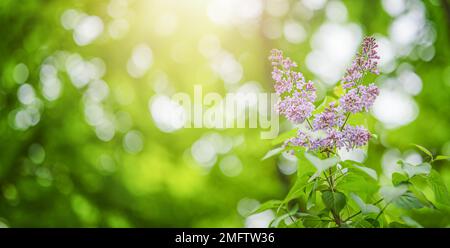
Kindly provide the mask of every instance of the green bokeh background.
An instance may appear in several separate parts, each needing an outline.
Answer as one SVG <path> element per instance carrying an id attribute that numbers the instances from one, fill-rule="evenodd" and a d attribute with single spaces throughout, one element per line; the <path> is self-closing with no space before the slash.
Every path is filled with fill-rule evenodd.
<path id="1" fill-rule="evenodd" d="M 395 58 L 393 68 L 384 73 L 377 82 L 381 85 L 386 78 L 395 77 L 398 66 L 406 64 L 420 78 L 422 87 L 419 94 L 410 97 L 417 105 L 417 116 L 413 121 L 394 128 L 387 127 L 373 117 L 369 119 L 370 129 L 381 137 L 369 144 L 367 165 L 382 173 L 383 158 L 387 152 L 401 156 L 416 153 L 410 143 L 421 144 L 435 153 L 450 155 L 450 3 L 446 0 L 403 1 L 406 7 L 401 13 L 388 13 L 390 1 L 312 1 L 258 0 L 229 1 L 231 8 L 218 13 L 211 11 L 214 2 L 228 2 L 211 0 L 129 1 L 24 1 L 2 0 L 0 7 L 0 226 L 17 227 L 229 227 L 251 226 L 255 223 L 243 215 L 253 202 L 284 198 L 295 177 L 281 172 L 278 166 L 281 158 L 261 159 L 272 146 L 270 140 L 260 140 L 260 129 L 182 129 L 164 133 L 156 124 L 149 107 L 154 96 L 170 95 L 176 92 L 192 93 L 194 84 L 202 84 L 204 92 L 217 92 L 222 95 L 250 82 L 257 82 L 263 91 L 272 92 L 271 68 L 266 58 L 271 48 L 279 48 L 298 62 L 306 77 L 325 87 L 320 77 L 306 65 L 307 57 L 314 46 L 314 36 L 326 22 L 354 23 L 363 35 L 393 38 L 390 29 L 395 20 L 415 9 L 423 10 L 425 23 L 431 32 L 428 43 L 411 42 L 409 52 Z M 103 61 L 105 72 L 102 77 L 108 88 L 108 95 L 100 104 L 109 117 L 115 120 L 113 136 L 106 141 L 99 139 L 96 129 L 85 118 L 87 86 L 76 88 L 65 70 L 64 60 L 71 54 L 77 54 L 87 61 L 97 57 Z M 103 31 L 90 43 L 82 46 L 76 42 L 74 31 L 63 27 L 62 15 L 69 9 L 99 17 L 103 24 Z M 226 83 L 213 67 L 214 62 L 201 51 L 213 51 L 215 42 L 205 44 L 205 35 L 220 43 L 220 48 L 240 64 L 243 73 L 234 84 Z M 192 146 L 212 133 L 231 146 L 224 154 L 214 154 L 215 162 L 203 167 L 192 155 Z M 152 51 L 152 64 L 141 77 L 133 78 L 127 70 L 127 62 L 137 44 L 146 44 Z M 58 69 L 61 91 L 53 100 L 45 96 L 42 82 L 41 67 L 48 62 Z M 221 171 L 220 162 L 230 157 L 239 159 L 242 169 L 238 176 L 228 177 Z M 17 124 L 18 112 L 30 108 L 38 112 L 38 118 L 28 126 Z M 19 101 L 19 89 L 26 83 L 34 88 L 35 96 L 29 105 Z M 282 26 L 287 22 L 295 22 L 303 27 L 303 36 L 296 41 Z M 450 185 L 450 170 L 448 161 L 438 161 L 435 166 Z M 327 8 L 335 3 L 345 7 L 345 16 L 330 17 Z M 127 27 L 121 36 L 115 34 L 111 23 L 120 19 Z M 141 142 L 136 152 L 127 150 L 127 136 L 131 132 L 134 144 Z M 214 21 L 214 14 L 232 13 L 223 25 Z M 282 120 L 282 132 L 291 127 Z M 252 8 L 238 7 L 245 1 Z M 257 16 L 251 11 L 260 8 Z"/>

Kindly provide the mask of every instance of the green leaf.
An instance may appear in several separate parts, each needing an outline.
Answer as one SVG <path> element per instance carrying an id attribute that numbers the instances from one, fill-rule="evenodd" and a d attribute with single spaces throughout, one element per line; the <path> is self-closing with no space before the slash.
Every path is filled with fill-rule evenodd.
<path id="1" fill-rule="evenodd" d="M 350 160 L 346 160 L 342 162 L 339 163 L 342 165 L 348 167 L 354 168 L 358 170 L 363 172 L 375 180 L 378 180 L 378 177 L 376 171 L 370 168 L 363 166 L 362 165 L 362 164 L 355 161 Z"/>
<path id="2" fill-rule="evenodd" d="M 368 218 L 360 217 L 361 218 L 357 218 L 353 221 L 352 226 L 358 228 L 376 228 L 380 226 L 379 222 L 376 220 L 372 218 Z"/>
<path id="3" fill-rule="evenodd" d="M 278 208 L 281 203 L 282 205 L 282 201 L 278 200 L 271 200 L 262 204 L 256 209 L 252 211 L 251 211 L 249 215 L 250 215 L 266 211 L 266 210 Z"/>
<path id="4" fill-rule="evenodd" d="M 305 191 L 306 187 L 316 182 L 311 182 L 307 183 L 308 178 L 313 174 L 312 172 L 308 172 L 298 176 L 294 184 L 289 191 L 289 192 L 278 208 L 276 213 L 280 213 L 279 212 L 283 206 L 287 204 L 292 200 L 306 194 Z"/>
<path id="5" fill-rule="evenodd" d="M 297 129 L 292 129 L 292 130 L 285 132 L 281 134 L 276 138 L 271 141 L 272 146 L 278 145 L 282 143 L 286 140 L 290 138 L 295 137 L 297 134 Z"/>
<path id="6" fill-rule="evenodd" d="M 331 167 L 335 165 L 339 162 L 339 158 L 337 156 L 329 158 L 322 160 L 319 158 L 309 153 L 305 153 L 305 155 L 306 159 L 318 170 L 310 177 L 309 182 L 313 181 L 315 178 L 319 177 L 322 172 Z"/>
<path id="7" fill-rule="evenodd" d="M 295 205 L 290 211 L 278 217 L 271 221 L 271 224 L 270 222 L 269 227 L 278 227 L 281 221 L 284 221 L 286 219 L 291 218 L 295 215 L 299 208 L 298 209 L 298 205 Z"/>
<path id="8" fill-rule="evenodd" d="M 361 196 L 366 196 L 371 195 L 376 193 L 379 189 L 378 181 L 374 180 L 369 176 L 365 173 L 357 169 L 349 168 L 345 175 L 340 178 L 337 182 L 338 188 L 341 192 L 352 192 L 357 194 Z"/>
<path id="9" fill-rule="evenodd" d="M 408 216 L 402 216 L 401 218 L 405 223 L 407 226 L 417 228 L 422 228 L 424 227 L 410 217 Z"/>
<path id="10" fill-rule="evenodd" d="M 359 113 L 351 114 L 347 122 L 347 124 L 356 126 L 357 125 L 365 125 L 366 127 L 368 114 L 367 112 L 361 112 Z"/>
<path id="11" fill-rule="evenodd" d="M 428 200 L 424 193 L 413 184 L 411 185 L 409 185 L 409 189 L 421 203 L 425 205 L 426 207 L 434 209 L 436 208 L 435 206 L 432 202 Z"/>
<path id="12" fill-rule="evenodd" d="M 296 182 L 295 183 L 292 187 L 287 195 L 283 201 L 283 203 L 286 203 L 296 198 L 301 196 L 304 192 L 304 190 L 308 185 L 313 183 L 314 182 L 308 183 L 310 184 L 306 183 L 306 180 L 302 180 L 302 178 L 297 178 Z M 304 177 L 309 177 L 306 175 L 304 175 Z"/>
<path id="13" fill-rule="evenodd" d="M 408 189 L 409 188 L 405 185 L 402 184 L 395 187 L 389 186 L 385 186 L 380 189 L 380 193 L 383 197 L 384 201 L 389 203 L 390 202 L 397 199 L 405 193 L 406 193 Z"/>
<path id="14" fill-rule="evenodd" d="M 339 98 L 346 93 L 345 92 L 345 91 L 342 85 L 342 84 L 337 85 L 339 86 L 334 87 L 333 92 L 334 95 Z"/>
<path id="15" fill-rule="evenodd" d="M 411 227 L 407 225 L 399 222 L 391 222 L 390 224 L 389 222 L 389 227 L 392 228 L 407 228 Z"/>
<path id="16" fill-rule="evenodd" d="M 365 219 L 360 218 L 360 219 L 357 220 L 351 225 L 357 228 L 369 228 L 373 227 L 372 224 Z"/>
<path id="17" fill-rule="evenodd" d="M 305 227 L 312 228 L 318 228 L 327 227 L 330 221 L 322 219 L 318 216 L 310 215 L 312 216 L 307 216 L 302 218 L 302 222 Z"/>
<path id="18" fill-rule="evenodd" d="M 408 177 L 407 175 L 402 173 L 396 172 L 395 171 L 392 175 L 392 182 L 394 186 L 400 185 L 401 184 L 407 182 L 409 178 Z"/>
<path id="19" fill-rule="evenodd" d="M 373 139 L 374 138 L 376 140 L 380 139 L 379 138 L 377 134 L 372 133 L 371 135 Z"/>
<path id="20" fill-rule="evenodd" d="M 346 197 L 343 193 L 339 192 L 326 191 L 322 192 L 322 200 L 327 208 L 333 211 L 337 214 L 338 213 L 345 207 L 346 203 Z"/>
<path id="21" fill-rule="evenodd" d="M 431 165 L 428 163 L 424 163 L 417 165 L 413 165 L 411 164 L 400 160 L 400 161 L 396 162 L 401 166 L 402 170 L 408 175 L 409 178 L 415 177 L 413 176 L 422 174 L 427 175 L 430 173 L 431 169 Z"/>
<path id="22" fill-rule="evenodd" d="M 350 193 L 350 197 L 354 200 L 360 209 L 362 214 L 366 214 L 379 213 L 380 211 L 380 209 L 376 206 L 371 204 L 367 204 L 357 195 L 353 193 Z"/>
<path id="23" fill-rule="evenodd" d="M 430 157 L 432 159 L 433 159 L 433 155 L 432 154 L 429 150 L 422 146 L 416 144 L 412 144 L 415 146 Z"/>
<path id="24" fill-rule="evenodd" d="M 435 161 L 442 160 L 446 160 L 450 159 L 450 156 L 440 155 L 439 155 L 433 160 Z"/>
<path id="25" fill-rule="evenodd" d="M 261 159 L 264 160 L 265 160 L 269 158 L 277 155 L 281 153 L 286 149 L 282 147 L 277 147 L 279 148 L 275 148 L 267 152 L 263 158 Z"/>
<path id="26" fill-rule="evenodd" d="M 448 190 L 445 184 L 440 175 L 436 170 L 432 170 L 428 178 L 427 179 L 428 184 L 430 185 L 433 191 L 435 198 L 436 202 L 446 205 L 450 205 L 450 198 Z"/>
<path id="27" fill-rule="evenodd" d="M 421 202 L 413 193 L 409 192 L 406 192 L 393 201 L 394 204 L 402 208 L 407 209 L 411 209 L 422 208 L 425 206 Z"/>
<path id="28" fill-rule="evenodd" d="M 297 153 L 298 157 L 297 177 L 298 178 L 304 178 L 305 175 L 309 176 L 308 177 L 304 179 L 306 180 L 303 182 L 307 183 L 310 177 L 315 173 L 316 169 L 306 158 L 305 155 L 307 153 L 303 152 Z"/>
<path id="29" fill-rule="evenodd" d="M 374 227 L 378 228 L 379 226 L 380 228 L 380 222 L 379 224 L 378 220 L 371 218 L 367 218 L 366 220 Z"/>

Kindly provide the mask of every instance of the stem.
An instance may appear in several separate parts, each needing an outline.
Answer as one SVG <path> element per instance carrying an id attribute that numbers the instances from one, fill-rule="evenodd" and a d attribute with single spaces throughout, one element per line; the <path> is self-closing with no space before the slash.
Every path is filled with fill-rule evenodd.
<path id="1" fill-rule="evenodd" d="M 339 179 L 340 179 L 344 176 L 346 175 L 344 174 L 342 174 L 338 176 L 334 179 L 334 181 L 336 184 L 337 185 L 338 178 Z"/>
<path id="2" fill-rule="evenodd" d="M 340 131 L 342 131 L 346 124 L 349 118 L 350 114 L 350 113 L 351 112 L 347 113 L 346 118 L 343 124 L 340 128 Z"/>
<path id="3" fill-rule="evenodd" d="M 312 131 L 313 129 L 313 128 L 309 120 L 310 119 L 306 119 L 306 120 L 308 124 L 311 129 Z"/>
<path id="4" fill-rule="evenodd" d="M 351 113 L 349 111 L 346 116 L 346 118 L 343 124 L 340 128 L 340 131 L 342 131 L 346 124 L 348 120 Z M 365 77 L 366 73 L 366 71 L 364 71 L 362 76 L 358 81 L 356 84 L 360 84 L 363 77 Z M 359 92 L 359 88 L 357 88 L 357 95 Z"/>
<path id="5" fill-rule="evenodd" d="M 331 189 L 331 182 L 328 177 L 325 171 L 324 170 L 324 175 L 327 183 L 330 189 Z"/>
<path id="6" fill-rule="evenodd" d="M 340 227 L 342 223 L 342 221 L 339 215 L 339 213 L 335 213 L 335 211 L 333 210 L 331 210 L 334 220 L 334 221 L 338 227 Z"/>
<path id="7" fill-rule="evenodd" d="M 334 192 L 334 182 L 332 173 L 332 169 L 330 166 L 329 171 L 330 185 L 332 192 Z"/>
<path id="8" fill-rule="evenodd" d="M 390 203 L 390 202 L 385 205 L 385 206 L 376 217 L 375 220 L 379 220 L 378 219 L 387 207 Z"/>
<path id="9" fill-rule="evenodd" d="M 329 177 L 327 176 L 326 171 L 324 171 L 324 175 L 328 184 L 330 190 L 334 193 L 335 189 L 334 188 L 333 176 L 332 172 L 332 168 L 329 168 Z M 331 210 L 332 216 L 333 214 L 333 219 L 337 226 L 340 227 L 342 223 L 342 221 L 340 217 L 339 213 L 337 213 L 333 210 Z M 329 158 L 329 153 L 327 153 L 327 158 Z"/>
<path id="10" fill-rule="evenodd" d="M 290 213 L 287 209 L 285 209 L 286 213 L 287 213 L 291 220 L 295 225 L 298 229 L 299 226 L 298 225 Z"/>
<path id="11" fill-rule="evenodd" d="M 361 211 L 360 211 L 356 213 L 351 216 L 350 216 L 346 219 L 343 221 L 346 222 L 351 219 L 357 216 L 363 212 Z"/>

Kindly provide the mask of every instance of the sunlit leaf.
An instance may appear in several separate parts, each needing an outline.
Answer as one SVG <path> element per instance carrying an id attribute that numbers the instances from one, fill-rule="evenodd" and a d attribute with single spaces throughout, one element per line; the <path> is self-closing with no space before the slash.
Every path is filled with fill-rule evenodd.
<path id="1" fill-rule="evenodd" d="M 377 134 L 372 133 L 371 135 L 373 139 L 378 140 L 379 138 Z"/>
<path id="2" fill-rule="evenodd" d="M 314 182 L 313 186 L 309 195 L 308 198 L 306 207 L 307 209 L 308 210 L 313 207 L 315 206 L 316 200 L 316 191 L 318 186 L 319 180 L 316 179 Z"/>
<path id="3" fill-rule="evenodd" d="M 282 215 L 278 217 L 271 221 L 271 222 L 269 225 L 269 227 L 277 227 L 279 226 L 281 221 L 283 221 L 287 219 L 291 219 L 294 223 L 295 221 L 294 216 L 298 210 L 298 205 L 295 205 L 289 212 Z"/>
<path id="4" fill-rule="evenodd" d="M 335 156 L 335 157 L 328 158 L 323 160 L 309 153 L 305 153 L 305 156 L 311 163 L 316 169 L 317 170 L 313 176 L 309 179 L 309 182 L 320 176 L 321 173 L 327 169 L 330 168 L 335 165 L 339 162 L 339 157 Z"/>
<path id="5" fill-rule="evenodd" d="M 339 98 L 345 94 L 345 91 L 342 85 L 343 84 L 340 84 L 336 86 L 333 89 L 333 94 L 337 97 Z"/>
<path id="6" fill-rule="evenodd" d="M 330 96 L 326 96 L 323 101 L 319 104 L 313 112 L 313 114 L 321 113 L 323 110 L 329 106 L 329 104 L 336 101 L 336 98 Z"/>
<path id="7" fill-rule="evenodd" d="M 409 178 L 408 177 L 406 174 L 397 172 L 394 172 L 392 175 L 392 183 L 395 187 L 396 186 L 402 183 L 407 182 Z"/>
<path id="8" fill-rule="evenodd" d="M 417 165 L 413 165 L 411 164 L 400 160 L 400 161 L 397 162 L 399 163 L 402 169 L 408 176 L 410 178 L 415 177 L 413 176 L 423 174 L 427 175 L 430 173 L 431 169 L 431 165 L 428 163 L 424 163 Z"/>
<path id="9" fill-rule="evenodd" d="M 423 205 L 420 200 L 412 193 L 410 192 L 405 192 L 405 193 L 398 197 L 394 200 L 393 201 L 394 204 L 402 208 L 407 209 L 421 208 L 424 207 L 424 203 Z"/>
<path id="10" fill-rule="evenodd" d="M 450 203 L 450 196 L 447 188 L 439 173 L 437 171 L 433 170 L 432 170 L 427 180 L 433 191 L 435 198 L 437 202 L 445 205 L 449 205 Z"/>
<path id="11" fill-rule="evenodd" d="M 360 112 L 362 113 L 351 114 L 347 122 L 347 124 L 356 126 L 357 125 L 362 125 L 367 126 L 367 120 L 368 114 L 365 112 Z"/>
<path id="12" fill-rule="evenodd" d="M 357 193 L 358 195 L 362 195 L 366 196 L 369 194 L 375 194 L 379 189 L 378 181 L 374 180 L 364 172 L 353 168 L 349 168 L 348 172 L 338 180 L 338 187 L 341 191 L 345 191 Z"/>
<path id="13" fill-rule="evenodd" d="M 296 179 L 295 183 L 289 191 L 282 203 L 283 204 L 280 204 L 277 210 L 277 214 L 281 209 L 281 208 L 287 204 L 292 200 L 301 197 L 301 196 L 306 194 L 305 191 L 306 187 L 314 183 L 314 182 L 307 183 L 308 178 L 313 174 L 311 173 L 306 173 Z"/>
<path id="14" fill-rule="evenodd" d="M 320 228 L 328 226 L 328 225 L 330 221 L 326 220 L 323 219 L 318 216 L 307 216 L 303 218 L 302 217 L 302 222 L 305 227 L 312 228 Z"/>
<path id="15" fill-rule="evenodd" d="M 282 201 L 280 200 L 271 200 L 262 204 L 257 208 L 255 210 L 251 211 L 249 215 L 258 213 L 263 212 L 270 209 L 274 209 L 278 208 L 281 203 L 282 205 Z"/>
<path id="16" fill-rule="evenodd" d="M 416 144 L 412 144 L 415 146 L 430 157 L 433 158 L 433 156 L 431 152 L 429 150 L 422 146 Z"/>
<path id="17" fill-rule="evenodd" d="M 297 132 L 297 129 L 292 129 L 292 130 L 285 132 L 281 134 L 276 138 L 271 141 L 271 145 L 274 146 L 278 145 L 284 142 L 288 139 L 296 136 Z"/>
<path id="18" fill-rule="evenodd" d="M 344 166 L 354 168 L 363 172 L 368 175 L 375 180 L 378 180 L 378 176 L 375 170 L 372 169 L 364 166 L 361 164 L 355 161 L 349 160 L 344 161 L 339 163 Z"/>
<path id="19" fill-rule="evenodd" d="M 408 188 L 406 185 L 400 185 L 395 187 L 389 186 L 385 186 L 380 189 L 380 193 L 383 197 L 384 201 L 389 202 L 391 202 L 396 199 L 403 195 L 403 194 L 407 192 Z"/>
<path id="20" fill-rule="evenodd" d="M 409 189 L 421 203 L 425 205 L 426 207 L 431 208 L 436 208 L 434 204 L 429 200 L 428 199 L 424 193 L 419 189 L 415 186 L 413 185 L 409 185 Z"/>
<path id="21" fill-rule="evenodd" d="M 376 206 L 371 204 L 367 204 L 357 195 L 353 193 L 350 193 L 350 197 L 354 200 L 360 209 L 362 214 L 380 213 L 380 209 Z"/>
<path id="22" fill-rule="evenodd" d="M 263 160 L 265 160 L 271 157 L 278 155 L 284 151 L 286 149 L 282 147 L 277 147 L 279 148 L 275 148 L 267 152 L 265 155 L 262 159 Z"/>
<path id="23" fill-rule="evenodd" d="M 450 156 L 440 155 L 439 155 L 433 160 L 435 161 L 442 160 L 446 160 L 450 159 Z"/>
<path id="24" fill-rule="evenodd" d="M 401 218 L 405 223 L 407 225 L 411 227 L 418 228 L 422 228 L 424 227 L 410 217 L 408 216 L 402 216 Z"/>
<path id="25" fill-rule="evenodd" d="M 406 224 L 395 221 L 390 223 L 389 222 L 389 227 L 392 228 L 408 228 L 411 226 L 406 225 Z"/>

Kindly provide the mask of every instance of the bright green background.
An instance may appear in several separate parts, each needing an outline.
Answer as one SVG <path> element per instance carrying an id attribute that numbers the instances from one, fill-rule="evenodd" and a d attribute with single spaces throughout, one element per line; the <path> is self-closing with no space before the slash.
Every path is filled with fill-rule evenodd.
<path id="1" fill-rule="evenodd" d="M 360 28 L 362 34 L 389 37 L 391 25 L 396 19 L 417 8 L 425 14 L 426 24 L 432 32 L 430 44 L 411 43 L 411 52 L 393 59 L 398 66 L 407 62 L 422 81 L 422 91 L 412 98 L 418 106 L 418 116 L 409 124 L 391 129 L 386 128 L 374 118 L 369 119 L 371 130 L 381 136 L 379 140 L 370 143 L 367 164 L 381 173 L 383 155 L 387 151 L 407 155 L 414 151 L 411 143 L 421 144 L 435 153 L 450 155 L 450 39 L 450 4 L 447 0 L 406 1 L 406 11 L 393 17 L 385 11 L 388 1 L 331 1 L 316 1 L 317 6 L 297 1 L 270 0 L 248 2 L 261 2 L 263 8 L 256 19 L 244 18 L 246 9 L 236 4 L 229 10 L 223 8 L 223 13 L 233 13 L 227 25 L 216 24 L 208 14 L 213 0 L 132 1 L 111 11 L 119 1 L 22 1 L 2 0 L 0 7 L 0 226 L 29 226 L 184 227 L 233 227 L 246 226 L 246 219 L 237 210 L 241 199 L 241 209 L 251 199 L 262 201 L 284 197 L 295 177 L 281 173 L 278 167 L 279 159 L 260 160 L 271 147 L 270 140 L 260 140 L 258 129 L 182 129 L 169 133 L 163 132 L 156 126 L 148 107 L 150 101 L 161 85 L 169 85 L 167 93 L 180 92 L 192 93 L 194 84 L 201 84 L 206 92 L 224 93 L 235 90 L 249 81 L 256 81 L 266 91 L 271 92 L 270 65 L 266 59 L 271 48 L 279 48 L 298 62 L 306 77 L 320 84 L 321 79 L 306 66 L 306 59 L 314 43 L 312 38 L 329 19 L 328 6 L 337 2 L 346 7 L 347 17 L 342 23 L 352 23 Z M 108 115 L 120 120 L 121 114 L 127 117 L 123 122 L 117 121 L 113 139 L 105 142 L 98 138 L 94 127 L 90 126 L 85 119 L 84 88 L 76 89 L 65 71 L 60 70 L 57 75 L 61 81 L 61 93 L 57 99 L 50 101 L 43 94 L 40 73 L 42 64 L 58 51 L 79 54 L 83 59 L 102 58 L 106 69 L 103 79 L 109 87 L 109 96 L 101 103 Z M 242 76 L 235 85 L 227 85 L 211 66 L 212 62 L 200 52 L 205 43 L 199 42 L 206 34 L 218 37 L 222 49 L 233 55 L 243 70 Z M 80 46 L 74 41 L 73 31 L 64 29 L 61 23 L 61 16 L 68 8 L 100 17 L 103 23 L 103 33 L 88 45 Z M 25 64 L 29 72 L 25 82 L 33 87 L 39 100 L 37 107 L 40 117 L 36 125 L 18 130 L 15 120 L 19 111 L 27 108 L 18 99 L 20 85 L 16 80 L 23 74 L 17 64 Z M 226 154 L 217 154 L 215 163 L 209 170 L 202 166 L 191 156 L 193 143 L 214 132 L 234 144 Z M 153 64 L 141 78 L 132 78 L 127 71 L 127 62 L 135 45 L 146 43 L 153 53 Z M 290 42 L 283 33 L 283 23 L 293 20 L 304 28 L 305 36 L 301 43 Z M 223 159 L 235 155 L 242 163 L 242 172 L 236 177 L 225 176 L 219 165 Z M 124 149 L 124 140 L 129 131 L 139 132 L 143 144 L 141 151 L 133 155 Z M 128 30 L 121 38 L 112 38 L 109 32 L 109 24 L 117 18 L 123 18 L 128 24 Z M 435 165 L 450 185 L 449 161 L 439 161 Z M 270 22 L 276 37 L 268 38 Z M 434 55 L 424 58 L 426 48 L 434 51 Z M 385 77 L 396 77 L 396 67 Z M 63 68 L 64 64 L 56 59 L 55 65 Z M 170 34 L 172 21 L 177 24 Z"/>

